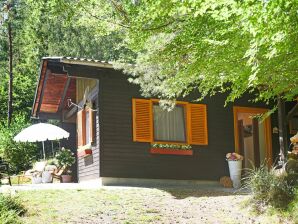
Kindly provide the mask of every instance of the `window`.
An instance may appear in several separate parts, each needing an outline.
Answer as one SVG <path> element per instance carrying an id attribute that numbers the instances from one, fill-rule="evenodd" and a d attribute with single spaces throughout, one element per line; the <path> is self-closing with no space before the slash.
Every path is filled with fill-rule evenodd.
<path id="1" fill-rule="evenodd" d="M 164 110 L 157 104 L 153 104 L 154 128 L 154 141 L 159 141 L 182 142 L 186 143 L 186 132 L 185 115 L 184 106 L 180 105 L 176 106 L 173 110 L 169 112 L 165 110 Z"/>
<path id="2" fill-rule="evenodd" d="M 90 144 L 94 142 L 94 113 L 92 109 L 90 108 L 85 108 L 87 109 L 80 110 L 77 114 L 77 137 L 78 147 L 79 147 Z"/>
<path id="3" fill-rule="evenodd" d="M 158 100 L 136 99 L 132 99 L 133 125 L 133 141 L 142 142 L 149 142 L 153 143 L 156 142 L 181 143 L 197 145 L 208 145 L 207 115 L 207 107 L 203 104 L 193 104 L 185 102 L 177 102 L 177 104 L 173 111 L 169 112 L 161 109 L 158 104 Z"/>

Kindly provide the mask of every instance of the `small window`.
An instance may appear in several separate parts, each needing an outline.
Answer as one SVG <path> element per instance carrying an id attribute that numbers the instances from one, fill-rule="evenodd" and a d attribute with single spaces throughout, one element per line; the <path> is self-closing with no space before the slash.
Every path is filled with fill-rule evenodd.
<path id="1" fill-rule="evenodd" d="M 184 106 L 180 105 L 177 105 L 172 111 L 168 112 L 167 110 L 163 110 L 158 104 L 154 104 L 153 106 L 154 126 L 154 141 L 158 141 L 179 142 L 186 142 L 186 133 L 185 110 Z"/>

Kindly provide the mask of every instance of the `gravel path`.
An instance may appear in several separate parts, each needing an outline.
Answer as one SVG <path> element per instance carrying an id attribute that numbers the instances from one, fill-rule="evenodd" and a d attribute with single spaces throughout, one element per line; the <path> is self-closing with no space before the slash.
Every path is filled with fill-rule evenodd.
<path id="1" fill-rule="evenodd" d="M 19 192 L 21 199 L 23 199 L 29 209 L 26 217 L 24 217 L 24 222 L 28 224 L 35 223 L 44 224 L 58 223 L 85 224 L 130 224 L 134 223 L 138 224 L 142 223 L 167 224 L 233 224 L 248 224 L 252 223 L 269 224 L 290 223 L 289 221 L 283 220 L 276 216 L 270 217 L 265 215 L 259 216 L 253 215 L 249 210 L 248 200 L 250 195 L 246 193 L 239 193 L 228 192 L 224 189 L 209 190 L 203 189 L 183 189 L 175 188 L 171 189 L 141 188 L 128 187 L 126 188 L 108 187 L 100 190 L 87 190 L 25 191 Z"/>
<path id="2" fill-rule="evenodd" d="M 128 190 L 125 197 L 120 197 L 120 201 L 115 201 L 108 206 L 115 206 L 113 210 L 100 212 L 92 217 L 84 217 L 72 223 L 80 224 L 86 223 L 90 224 L 113 223 L 133 223 L 180 224 L 202 224 L 206 223 L 211 224 L 231 224 L 235 223 L 243 224 L 258 223 L 263 224 L 286 223 L 286 220 L 281 220 L 277 217 L 256 216 L 252 215 L 247 206 L 250 195 L 242 193 L 232 193 L 224 191 L 192 190 L 171 189 L 165 190 L 148 189 L 136 190 Z M 116 208 L 119 204 L 121 209 Z"/>

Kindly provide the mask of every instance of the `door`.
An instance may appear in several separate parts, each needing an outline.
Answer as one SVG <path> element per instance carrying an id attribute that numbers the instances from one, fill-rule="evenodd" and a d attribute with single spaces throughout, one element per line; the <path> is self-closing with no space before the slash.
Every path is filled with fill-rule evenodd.
<path id="1" fill-rule="evenodd" d="M 267 162 L 270 166 L 272 162 L 271 123 L 269 117 L 262 121 L 260 121 L 255 117 L 265 113 L 269 110 L 260 108 L 240 107 L 234 107 L 234 115 L 235 147 L 235 151 L 240 154 L 244 156 L 243 165 L 244 168 L 248 168 L 259 167 L 263 163 Z"/>

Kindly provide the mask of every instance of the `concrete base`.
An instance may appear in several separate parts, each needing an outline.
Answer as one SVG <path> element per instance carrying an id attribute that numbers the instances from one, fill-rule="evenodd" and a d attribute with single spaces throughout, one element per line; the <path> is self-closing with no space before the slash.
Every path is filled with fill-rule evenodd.
<path id="1" fill-rule="evenodd" d="M 148 187 L 173 187 L 194 188 L 201 188 L 208 189 L 221 187 L 221 186 L 218 181 L 214 181 L 194 180 L 182 180 L 160 179 L 153 179 L 131 178 L 123 178 L 105 177 L 101 177 L 101 182 L 103 186 L 127 186 Z"/>
<path id="2" fill-rule="evenodd" d="M 102 178 L 95 178 L 97 179 L 84 180 L 79 182 L 80 185 L 85 186 L 94 186 L 101 187 L 103 185 L 102 182 Z"/>

